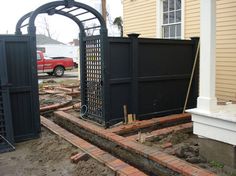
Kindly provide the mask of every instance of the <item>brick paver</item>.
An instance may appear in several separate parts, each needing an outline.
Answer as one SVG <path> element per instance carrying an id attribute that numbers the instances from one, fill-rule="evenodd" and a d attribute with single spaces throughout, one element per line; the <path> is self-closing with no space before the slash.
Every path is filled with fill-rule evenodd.
<path id="1" fill-rule="evenodd" d="M 41 124 L 53 132 L 69 142 L 75 146 L 79 148 L 84 152 L 88 154 L 92 157 L 100 162 L 104 163 L 105 165 L 114 171 L 119 175 L 127 176 L 131 176 L 135 174 L 138 176 L 147 176 L 146 174 L 130 165 L 117 158 L 86 141 L 76 136 L 64 129 L 59 126 L 58 125 L 42 116 L 41 117 Z"/>
<path id="2" fill-rule="evenodd" d="M 102 128 L 90 123 L 77 118 L 67 113 L 58 111 L 55 114 L 55 115 L 70 121 L 80 127 L 89 131 L 93 133 L 109 140 L 129 151 L 132 151 L 145 157 L 161 165 L 179 173 L 185 176 L 215 176 L 216 174 L 189 163 L 174 156 L 165 153 L 158 150 L 158 149 L 146 146 L 113 133 L 125 128 L 115 128 L 115 130 L 106 130 Z M 189 118 L 189 114 L 182 114 L 178 116 L 178 115 L 167 116 L 162 118 L 147 120 L 145 123 L 146 127 L 150 123 L 157 123 L 171 122 L 177 119 Z M 132 169 L 124 168 L 126 174 L 131 174 L 135 175 L 135 170 L 134 172 Z M 121 165 L 117 164 L 119 167 L 123 167 Z M 190 126 L 190 123 L 185 126 Z"/>

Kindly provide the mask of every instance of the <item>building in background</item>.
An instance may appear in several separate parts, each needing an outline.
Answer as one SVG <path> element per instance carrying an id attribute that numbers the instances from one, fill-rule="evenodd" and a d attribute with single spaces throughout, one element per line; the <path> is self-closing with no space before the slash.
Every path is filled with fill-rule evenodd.
<path id="1" fill-rule="evenodd" d="M 73 58 L 74 64 L 75 62 L 78 67 L 79 61 L 79 49 L 78 40 L 74 40 L 68 44 L 65 44 L 61 42 L 50 38 L 46 36 L 41 34 L 37 34 L 36 38 L 37 50 L 39 50 L 43 52 L 46 57 L 55 58 L 61 58 L 68 57 Z"/>
<path id="2" fill-rule="evenodd" d="M 175 39 L 188 39 L 192 37 L 201 36 L 200 40 L 201 44 L 200 48 L 200 81 L 199 96 L 197 102 L 197 108 L 188 110 L 192 115 L 193 127 L 193 133 L 199 136 L 198 141 L 200 148 L 200 155 L 205 157 L 209 161 L 216 161 L 232 168 L 236 169 L 236 118 L 236 0 L 145 0 L 124 0 L 124 32 L 126 35 L 130 33 L 140 33 L 141 37 L 145 37 Z M 217 105 L 217 99 L 228 101 L 223 105 Z"/>

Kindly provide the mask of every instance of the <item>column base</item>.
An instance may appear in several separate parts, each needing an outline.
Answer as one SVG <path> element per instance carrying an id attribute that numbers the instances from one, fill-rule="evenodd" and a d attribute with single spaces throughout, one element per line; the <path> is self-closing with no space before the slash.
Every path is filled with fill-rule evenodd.
<path id="1" fill-rule="evenodd" d="M 214 98 L 204 97 L 198 97 L 197 101 L 197 105 L 198 109 L 202 111 L 211 112 L 215 110 L 217 106 L 217 100 L 214 96 Z"/>
<path id="2" fill-rule="evenodd" d="M 236 128 L 236 104 L 228 104 L 226 105 L 219 105 L 215 107 L 214 111 L 210 112 L 205 110 L 205 111 L 199 108 L 188 110 L 186 111 L 192 113 L 193 129 L 193 133 L 199 136 L 200 155 L 204 157 L 209 161 L 216 161 L 225 165 L 224 169 L 228 167 L 227 172 L 231 167 L 234 171 L 236 168 Z"/>

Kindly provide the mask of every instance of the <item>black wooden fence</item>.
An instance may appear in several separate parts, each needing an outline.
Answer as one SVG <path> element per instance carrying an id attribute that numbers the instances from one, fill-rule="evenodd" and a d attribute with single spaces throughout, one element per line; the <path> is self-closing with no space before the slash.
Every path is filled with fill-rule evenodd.
<path id="1" fill-rule="evenodd" d="M 129 36 L 129 38 L 108 38 L 108 42 L 104 63 L 99 69 L 101 69 L 104 76 L 98 81 L 95 82 L 100 84 L 98 86 L 93 85 L 94 93 L 93 97 L 83 102 L 86 106 L 87 114 L 87 118 L 91 119 L 108 126 L 121 121 L 124 120 L 123 110 L 123 106 L 126 105 L 129 114 L 135 114 L 137 119 L 144 119 L 182 112 L 187 92 L 198 42 L 198 38 L 194 38 L 191 40 L 176 40 L 156 39 L 138 38 L 138 35 L 134 34 Z M 192 108 L 196 107 L 196 103 L 198 92 L 198 74 L 195 73 L 188 101 L 187 108 Z M 100 116 L 93 116 L 92 112 L 100 112 Z M 96 104 L 94 101 L 96 102 L 98 98 L 103 101 Z M 95 90 L 102 89 L 98 95 Z M 96 73 L 94 66 L 94 70 L 91 72 Z M 91 80 L 89 84 L 92 84 Z"/>
<path id="2" fill-rule="evenodd" d="M 23 36 L 11 35 L 0 35 L 0 136 L 0 150 L 7 150 L 6 146 L 10 147 L 7 141 L 11 143 L 33 138 L 38 137 L 40 130 L 39 107 L 37 72 L 36 61 L 36 53 L 35 38 L 28 35 Z"/>

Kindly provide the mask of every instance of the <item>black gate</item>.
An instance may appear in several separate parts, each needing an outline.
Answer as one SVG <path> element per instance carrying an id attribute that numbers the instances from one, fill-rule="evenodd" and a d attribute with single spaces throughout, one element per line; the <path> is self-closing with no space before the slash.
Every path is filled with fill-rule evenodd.
<path id="1" fill-rule="evenodd" d="M 9 150 L 11 148 L 10 147 L 7 142 L 8 141 L 11 143 L 15 142 L 14 141 L 13 137 L 12 124 L 12 119 L 10 102 L 9 89 L 9 85 L 8 87 L 9 81 L 8 83 L 7 69 L 6 60 L 5 45 L 5 41 L 0 39 L 0 153 L 3 151 Z"/>
<path id="2" fill-rule="evenodd" d="M 0 65 L 1 69 L 0 73 L 1 91 L 0 106 L 1 118 L 0 118 L 2 122 L 0 128 L 1 133 L 12 143 L 13 141 L 13 135 L 16 142 L 37 137 L 40 131 L 39 110 L 38 86 L 37 79 L 36 60 L 34 55 L 35 49 L 32 45 L 36 39 L 29 36 L 1 35 L 0 36 L 0 46 L 1 50 Z"/>

